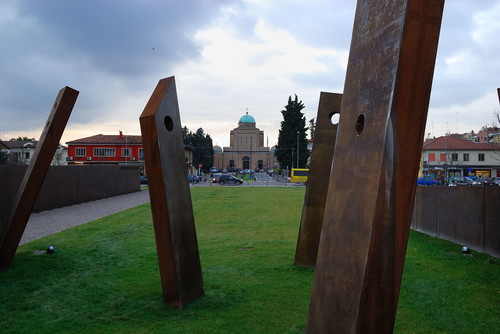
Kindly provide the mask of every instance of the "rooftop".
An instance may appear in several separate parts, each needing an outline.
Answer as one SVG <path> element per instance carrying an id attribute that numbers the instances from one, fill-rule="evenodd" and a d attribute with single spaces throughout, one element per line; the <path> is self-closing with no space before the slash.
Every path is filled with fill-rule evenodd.
<path id="1" fill-rule="evenodd" d="M 246 114 L 242 116 L 239 120 L 239 123 L 251 123 L 255 124 L 256 122 L 254 118 L 250 115 L 248 115 L 248 111 Z"/>
<path id="2" fill-rule="evenodd" d="M 139 135 L 107 135 L 99 134 L 96 135 L 67 142 L 66 144 L 142 144 L 142 137 Z"/>
<path id="3" fill-rule="evenodd" d="M 489 150 L 500 150 L 500 144 L 496 143 L 495 144 L 481 143 L 477 143 L 453 137 L 447 136 L 440 137 L 426 140 L 423 145 L 423 150 L 480 150 L 484 151 Z"/>

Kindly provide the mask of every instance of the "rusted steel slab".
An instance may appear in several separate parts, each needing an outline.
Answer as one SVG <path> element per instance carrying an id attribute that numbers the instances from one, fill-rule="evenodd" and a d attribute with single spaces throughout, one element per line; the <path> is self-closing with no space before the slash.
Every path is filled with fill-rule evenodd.
<path id="1" fill-rule="evenodd" d="M 398 300 L 424 133 L 443 8 L 445 0 L 358 0 L 346 78 L 342 101 L 341 115 L 334 155 L 334 160 L 318 254 L 306 333 L 392 333 Z"/>
<path id="2" fill-rule="evenodd" d="M 329 182 L 337 131 L 338 123 L 332 123 L 332 116 L 340 113 L 342 94 L 321 92 L 319 102 L 316 123 L 313 153 L 311 157 L 307 186 L 304 201 L 298 238 L 295 256 L 295 265 L 307 267 L 315 267 L 322 225 L 323 221 Z"/>
<path id="3" fill-rule="evenodd" d="M 79 92 L 69 87 L 64 87 L 59 92 L 32 158 L 13 203 L 10 219 L 7 221 L 6 228 L 1 237 L 0 250 L 0 271 L 7 270 L 10 266 L 30 216 L 32 210 L 44 181 L 49 168 L 75 103 L 78 96 Z"/>
<path id="4" fill-rule="evenodd" d="M 140 121 L 147 173 L 153 221 L 163 293 L 166 303 L 181 308 L 189 302 L 204 296 L 203 282 L 190 191 L 187 176 L 184 148 L 176 89 L 174 77 L 170 77 L 160 80 L 140 117 Z"/>

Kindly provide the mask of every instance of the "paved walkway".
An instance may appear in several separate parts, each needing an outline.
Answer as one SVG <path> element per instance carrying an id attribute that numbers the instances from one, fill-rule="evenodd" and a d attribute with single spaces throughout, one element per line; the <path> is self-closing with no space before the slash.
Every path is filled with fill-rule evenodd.
<path id="1" fill-rule="evenodd" d="M 140 191 L 132 193 L 85 203 L 65 207 L 36 213 L 31 215 L 21 240 L 20 245 L 79 225 L 140 205 L 149 201 L 149 191 Z"/>

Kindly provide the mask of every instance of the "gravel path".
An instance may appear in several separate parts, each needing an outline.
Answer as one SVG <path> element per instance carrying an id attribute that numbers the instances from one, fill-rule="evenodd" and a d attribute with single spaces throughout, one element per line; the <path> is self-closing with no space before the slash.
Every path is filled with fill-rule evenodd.
<path id="1" fill-rule="evenodd" d="M 20 245 L 61 231 L 122 211 L 149 202 L 149 191 L 140 191 L 132 193 L 85 203 L 70 206 L 57 209 L 40 212 L 31 215 L 21 240 Z"/>

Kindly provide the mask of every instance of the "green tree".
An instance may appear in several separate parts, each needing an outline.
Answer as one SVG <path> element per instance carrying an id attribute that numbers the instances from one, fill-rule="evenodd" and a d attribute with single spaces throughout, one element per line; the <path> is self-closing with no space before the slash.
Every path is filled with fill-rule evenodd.
<path id="1" fill-rule="evenodd" d="M 191 146 L 193 154 L 193 160 L 192 162 L 195 167 L 198 167 L 201 163 L 203 171 L 208 171 L 213 164 L 214 158 L 213 142 L 209 134 L 205 134 L 203 129 L 199 128 L 195 133 L 191 132 L 187 127 L 183 127 L 182 132 L 184 140 L 184 144 Z"/>
<path id="2" fill-rule="evenodd" d="M 14 139 L 13 137 L 13 140 L 22 141 L 31 141 L 32 139 L 33 138 L 29 138 L 25 136 L 23 137 L 20 136 Z"/>
<path id="3" fill-rule="evenodd" d="M 281 123 L 281 129 L 279 130 L 278 143 L 276 148 L 275 155 L 282 169 L 287 168 L 305 168 L 310 154 L 307 148 L 306 132 L 308 128 L 306 126 L 306 120 L 301 110 L 305 107 L 302 101 L 299 101 L 296 94 L 294 101 L 289 95 L 288 103 L 281 112 L 283 116 L 283 120 Z M 297 146 L 298 148 L 298 166 L 297 163 Z"/>

